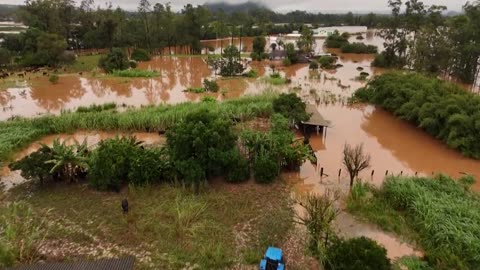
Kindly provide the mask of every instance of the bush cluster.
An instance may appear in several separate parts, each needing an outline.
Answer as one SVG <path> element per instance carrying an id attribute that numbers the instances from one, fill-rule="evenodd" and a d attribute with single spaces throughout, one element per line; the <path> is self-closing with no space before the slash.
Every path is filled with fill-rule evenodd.
<path id="1" fill-rule="evenodd" d="M 417 125 L 435 137 L 441 139 L 451 147 L 459 150 L 466 156 L 480 159 L 480 141 L 478 137 L 480 131 L 480 97 L 465 90 L 454 84 L 415 73 L 392 72 L 378 76 L 372 79 L 366 87 L 358 90 L 354 95 L 358 99 L 378 105 L 400 117 Z"/>
<path id="2" fill-rule="evenodd" d="M 378 50 L 377 46 L 371 45 L 367 45 L 363 43 L 347 43 L 349 44 L 342 45 L 341 48 L 342 53 L 346 53 L 365 54 L 376 54 Z"/>
<path id="3" fill-rule="evenodd" d="M 151 60 L 151 56 L 150 55 L 147 51 L 143 49 L 137 48 L 136 50 L 135 48 L 131 54 L 131 59 L 132 59 L 138 62 L 147 61 Z"/>
<path id="4" fill-rule="evenodd" d="M 99 59 L 99 66 L 103 69 L 108 73 L 110 73 L 114 71 L 115 70 L 124 70 L 129 68 L 130 66 L 129 61 L 127 57 L 127 55 L 123 49 L 119 48 L 112 48 L 107 55 L 103 56 Z"/>

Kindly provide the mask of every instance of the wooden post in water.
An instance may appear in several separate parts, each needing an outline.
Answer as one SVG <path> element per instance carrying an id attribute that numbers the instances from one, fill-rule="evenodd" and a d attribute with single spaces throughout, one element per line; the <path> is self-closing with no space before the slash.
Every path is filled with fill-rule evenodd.
<path id="1" fill-rule="evenodd" d="M 403 171 L 401 171 L 400 176 L 404 175 L 403 174 Z"/>
<path id="2" fill-rule="evenodd" d="M 389 175 L 388 174 L 388 170 L 386 170 L 385 176 Z"/>
<path id="3" fill-rule="evenodd" d="M 418 172 L 415 172 L 415 176 L 419 175 L 418 174 Z"/>
<path id="4" fill-rule="evenodd" d="M 371 179 L 373 182 L 373 178 L 375 171 L 375 170 L 372 170 L 371 175 Z"/>
<path id="5" fill-rule="evenodd" d="M 338 174 L 338 181 L 340 184 L 340 178 L 342 169 L 340 167 Z"/>
<path id="6" fill-rule="evenodd" d="M 325 168 L 321 167 L 320 172 L 320 183 L 322 183 L 323 177 L 323 173 L 324 169 Z"/>

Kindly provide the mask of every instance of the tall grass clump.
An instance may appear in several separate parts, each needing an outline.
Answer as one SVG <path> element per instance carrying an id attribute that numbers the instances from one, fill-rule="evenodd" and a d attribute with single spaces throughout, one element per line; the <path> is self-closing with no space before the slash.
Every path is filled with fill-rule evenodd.
<path id="1" fill-rule="evenodd" d="M 118 77 L 138 78 L 147 78 L 156 77 L 160 76 L 159 72 L 146 70 L 132 69 L 128 69 L 126 70 L 113 70 L 112 75 Z"/>
<path id="2" fill-rule="evenodd" d="M 31 263 L 41 258 L 38 250 L 40 242 L 42 241 L 46 234 L 43 226 L 45 221 L 34 214 L 32 209 L 26 204 L 22 202 L 13 202 L 4 208 L 0 209 L 0 266 L 1 268 L 14 266 L 17 262 L 27 263 Z"/>
<path id="3" fill-rule="evenodd" d="M 420 235 L 420 242 L 425 250 L 425 254 L 429 262 L 439 269 L 480 269 L 480 196 L 467 189 L 461 184 L 448 177 L 440 175 L 434 178 L 413 178 L 391 177 L 386 180 L 381 189 L 382 195 L 395 210 L 405 213 L 412 226 Z"/>
<path id="4" fill-rule="evenodd" d="M 77 130 L 89 130 L 131 132 L 137 131 L 142 132 L 152 132 L 165 131 L 186 117 L 190 113 L 205 109 L 238 121 L 250 120 L 256 117 L 268 117 L 273 113 L 272 102 L 277 95 L 273 93 L 267 93 L 262 95 L 244 97 L 223 102 L 215 102 L 185 103 L 174 105 L 167 105 L 151 106 L 133 109 L 129 109 L 124 112 L 107 111 L 67 112 L 57 116 L 46 116 L 30 119 L 20 118 L 10 121 L 0 122 L 0 161 L 5 161 L 12 157 L 14 152 L 47 135 L 73 132 Z"/>
<path id="5" fill-rule="evenodd" d="M 102 111 L 111 110 L 115 109 L 117 107 L 116 103 L 112 103 L 114 102 L 110 103 L 106 103 L 102 105 L 93 104 L 89 106 L 79 106 L 76 111 L 76 112 L 80 113 L 93 112 L 98 112 Z"/>

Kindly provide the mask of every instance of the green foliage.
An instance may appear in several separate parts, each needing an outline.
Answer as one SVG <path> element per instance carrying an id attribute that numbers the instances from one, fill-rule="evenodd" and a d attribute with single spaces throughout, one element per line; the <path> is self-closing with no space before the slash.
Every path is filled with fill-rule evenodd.
<path id="1" fill-rule="evenodd" d="M 237 47 L 232 45 L 224 49 L 223 52 L 222 57 L 226 60 L 221 62 L 220 68 L 220 72 L 222 76 L 234 76 L 238 75 L 242 73 L 244 69 L 243 65 L 240 62 L 240 53 Z"/>
<path id="2" fill-rule="evenodd" d="M 131 59 L 132 59 L 138 62 L 147 61 L 151 60 L 151 57 L 149 53 L 145 50 L 144 49 L 136 48 L 136 50 L 135 48 L 131 54 Z"/>
<path id="3" fill-rule="evenodd" d="M 225 153 L 224 161 L 227 175 L 226 174 L 226 179 L 228 182 L 235 183 L 243 182 L 249 179 L 250 175 L 250 170 L 248 162 L 246 158 L 241 155 L 239 151 L 236 149 Z"/>
<path id="4" fill-rule="evenodd" d="M 258 77 L 258 73 L 253 69 L 249 70 L 249 72 L 243 74 L 244 77 L 251 78 L 256 78 Z"/>
<path id="5" fill-rule="evenodd" d="M 395 270 L 399 270 L 403 269 L 410 270 L 433 270 L 435 269 L 430 266 L 429 266 L 428 262 L 424 261 L 417 257 L 413 256 L 406 256 L 397 260 L 393 268 Z"/>
<path id="6" fill-rule="evenodd" d="M 293 64 L 298 62 L 298 55 L 296 50 L 295 49 L 295 45 L 292 43 L 287 43 L 285 46 L 286 56 L 286 60 L 287 58 L 290 62 L 290 64 Z"/>
<path id="7" fill-rule="evenodd" d="M 250 164 L 252 164 L 253 170 L 256 180 L 263 183 L 267 183 L 272 181 L 278 176 L 281 167 L 292 170 L 298 169 L 301 164 L 309 157 L 307 147 L 294 141 L 294 136 L 289 127 L 289 121 L 280 114 L 274 114 L 271 119 L 271 130 L 267 132 L 254 131 L 248 130 L 243 131 L 240 136 L 241 148 L 246 149 Z"/>
<path id="8" fill-rule="evenodd" d="M 300 224 L 305 226 L 308 232 L 309 243 L 308 246 L 310 252 L 318 258 L 324 264 L 327 247 L 336 239 L 335 233 L 331 225 L 339 213 L 340 211 L 336 205 L 339 199 L 339 193 L 327 189 L 325 193 L 321 195 L 319 195 L 312 193 L 308 194 L 300 199 L 298 203 L 303 208 L 301 214 L 297 214 L 297 222 Z"/>
<path id="9" fill-rule="evenodd" d="M 141 147 L 134 137 L 114 137 L 116 138 L 104 140 L 100 142 L 97 148 L 93 151 L 89 160 L 90 168 L 88 176 L 92 185 L 99 190 L 112 190 L 117 191 L 125 184 L 143 185 L 157 183 L 168 180 L 171 181 L 174 176 L 174 171 L 168 154 L 164 148 L 149 148 Z"/>
<path id="10" fill-rule="evenodd" d="M 273 85 L 283 85 L 287 83 L 288 81 L 286 78 L 282 77 L 280 73 L 276 72 L 269 76 L 265 78 L 264 77 L 265 82 L 266 82 Z"/>
<path id="11" fill-rule="evenodd" d="M 311 53 L 313 50 L 313 45 L 315 41 L 313 35 L 313 31 L 307 27 L 303 27 L 302 32 L 301 30 L 301 35 L 297 42 L 297 45 L 300 50 L 305 53 Z"/>
<path id="12" fill-rule="evenodd" d="M 480 223 L 480 198 L 475 194 L 467 190 L 460 184 L 448 177 L 440 175 L 434 179 L 426 178 L 413 178 L 391 177 L 386 180 L 381 189 L 382 195 L 395 210 L 406 214 L 412 227 L 419 233 L 422 246 L 429 261 L 440 269 L 477 269 L 480 265 L 480 227 L 475 225 Z"/>
<path id="13" fill-rule="evenodd" d="M 161 181 L 171 181 L 174 177 L 174 171 L 165 148 L 142 148 L 138 147 L 134 148 L 134 152 L 129 161 L 129 170 L 127 179 L 129 184 L 140 185 L 158 183 Z"/>
<path id="14" fill-rule="evenodd" d="M 10 64 L 12 56 L 10 51 L 4 48 L 1 48 L 0 46 L 0 67 L 6 66 Z"/>
<path id="15" fill-rule="evenodd" d="M 39 250 L 41 242 L 46 236 L 46 232 L 43 228 L 44 223 L 46 222 L 45 218 L 40 218 L 35 216 L 31 208 L 24 202 L 13 202 L 0 209 L 0 267 L 4 268 L 11 267 L 20 262 L 23 263 L 33 263 L 40 259 L 41 257 Z"/>
<path id="16" fill-rule="evenodd" d="M 328 48 L 340 48 L 345 45 L 349 44 L 348 37 L 342 34 L 342 35 L 337 31 L 335 31 L 332 35 L 328 36 L 325 42 L 325 47 Z"/>
<path id="17" fill-rule="evenodd" d="M 42 145 L 39 150 L 36 151 L 21 159 L 10 164 L 9 168 L 14 171 L 20 170 L 22 177 L 28 180 L 36 180 L 43 184 L 47 180 L 52 178 L 52 174 L 50 172 L 53 166 L 46 162 L 53 159 L 53 152 L 51 148 L 45 145 Z"/>
<path id="18" fill-rule="evenodd" d="M 417 125 L 432 135 L 444 141 L 451 147 L 460 151 L 468 157 L 480 159 L 480 142 L 475 135 L 480 133 L 480 97 L 472 94 L 451 83 L 413 73 L 394 73 L 382 74 L 372 79 L 366 87 L 358 90 L 355 94 L 356 98 L 378 105 L 393 113 L 400 118 L 407 120 Z"/>
<path id="19" fill-rule="evenodd" d="M 376 54 L 378 50 L 377 46 L 369 45 L 367 45 L 363 43 L 351 43 L 343 45 L 342 44 L 341 49 L 342 53 L 346 53 L 365 54 Z"/>
<path id="20" fill-rule="evenodd" d="M 391 270 L 391 265 L 390 261 L 387 257 L 387 253 L 385 249 L 372 240 L 364 237 L 360 237 L 342 241 L 338 241 L 328 248 L 327 253 L 327 262 L 325 266 L 325 270 Z"/>
<path id="21" fill-rule="evenodd" d="M 204 79 L 203 84 L 205 90 L 209 92 L 218 92 L 219 88 L 219 86 L 215 80 L 212 80 Z"/>
<path id="22" fill-rule="evenodd" d="M 278 98 L 273 101 L 273 108 L 274 112 L 282 115 L 291 121 L 298 123 L 302 121 L 306 121 L 309 119 L 309 115 L 306 112 L 306 105 L 294 92 L 289 94 L 281 94 Z"/>
<path id="23" fill-rule="evenodd" d="M 79 106 L 76 111 L 77 113 L 81 113 L 98 112 L 112 110 L 116 109 L 117 106 L 116 103 L 111 102 L 113 103 L 106 103 L 102 105 L 99 105 L 93 104 L 87 107 L 83 106 Z"/>
<path id="24" fill-rule="evenodd" d="M 335 63 L 337 62 L 337 58 L 333 56 L 321 56 L 318 60 L 319 65 L 320 63 L 321 68 L 326 69 L 335 69 L 336 67 Z"/>
<path id="25" fill-rule="evenodd" d="M 311 63 L 310 61 L 309 68 L 311 70 L 318 70 L 319 68 L 319 63 L 316 61 L 312 61 Z"/>
<path id="26" fill-rule="evenodd" d="M 130 171 L 132 160 L 137 159 L 138 149 L 138 143 L 134 137 L 115 137 L 117 138 L 104 140 L 99 143 L 97 148 L 91 155 L 89 161 L 89 167 L 90 167 L 88 176 L 91 184 L 96 188 L 100 190 L 119 190 L 123 184 L 127 183 L 128 178 Z"/>
<path id="27" fill-rule="evenodd" d="M 59 77 L 58 75 L 54 74 L 49 77 L 49 82 L 53 84 L 54 84 L 58 83 Z"/>
<path id="28" fill-rule="evenodd" d="M 10 121 L 0 122 L 0 161 L 5 161 L 12 157 L 15 152 L 25 147 L 44 136 L 55 134 L 73 132 L 77 130 L 100 130 L 109 131 L 113 130 L 126 132 L 133 131 L 148 132 L 165 131 L 173 126 L 190 114 L 198 111 L 207 109 L 216 114 L 242 121 L 250 120 L 256 117 L 269 117 L 272 113 L 272 102 L 276 95 L 271 93 L 260 95 L 248 96 L 219 103 L 215 102 L 185 103 L 174 105 L 151 106 L 135 109 L 129 109 L 125 112 L 115 113 L 108 111 L 79 113 L 73 112 L 65 112 L 58 116 L 46 116 L 29 119 L 20 118 Z"/>
<path id="29" fill-rule="evenodd" d="M 381 54 L 376 54 L 376 55 L 373 62 L 370 64 L 374 67 L 386 68 L 392 66 L 393 64 L 388 61 L 387 60 L 384 53 L 379 53 Z"/>
<path id="30" fill-rule="evenodd" d="M 118 70 L 117 71 L 116 69 L 112 71 L 112 75 L 118 77 L 136 78 L 140 77 L 141 78 L 149 78 L 161 76 L 160 75 L 159 73 L 155 71 L 143 70 L 134 69 Z"/>
<path id="31" fill-rule="evenodd" d="M 192 113 L 186 116 L 185 120 L 175 126 L 167 132 L 167 143 L 173 164 L 178 171 L 182 179 L 187 183 L 194 184 L 196 188 L 210 177 L 221 175 L 225 171 L 223 155 L 227 152 L 232 151 L 235 145 L 236 137 L 232 130 L 232 122 L 226 117 L 204 109 Z"/>
<path id="32" fill-rule="evenodd" d="M 115 70 L 124 70 L 129 68 L 129 62 L 126 54 L 124 50 L 120 48 L 112 48 L 106 56 L 102 56 L 99 60 L 99 61 L 98 65 L 102 68 L 107 72 L 110 73 L 114 71 Z"/>
<path id="33" fill-rule="evenodd" d="M 278 161 L 274 155 L 266 153 L 261 153 L 255 157 L 253 168 L 253 172 L 255 179 L 258 183 L 267 184 L 273 182 L 277 178 L 280 173 L 280 167 Z"/>
<path id="34" fill-rule="evenodd" d="M 284 58 L 286 59 L 283 59 L 282 63 L 284 66 L 288 66 L 292 65 L 292 61 L 288 58 Z"/>
<path id="35" fill-rule="evenodd" d="M 255 54 L 257 57 L 258 58 L 253 60 L 256 60 L 262 60 L 265 50 L 266 42 L 266 40 L 264 36 L 258 36 L 253 39 L 253 50 L 252 54 Z M 253 59 L 253 57 L 251 58 Z"/>

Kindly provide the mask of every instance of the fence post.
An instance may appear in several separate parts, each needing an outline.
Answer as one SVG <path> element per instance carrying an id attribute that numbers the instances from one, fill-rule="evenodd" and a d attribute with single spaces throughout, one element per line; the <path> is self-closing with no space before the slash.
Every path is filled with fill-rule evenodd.
<path id="1" fill-rule="evenodd" d="M 388 174 L 388 170 L 386 170 L 385 175 L 386 177 Z"/>

